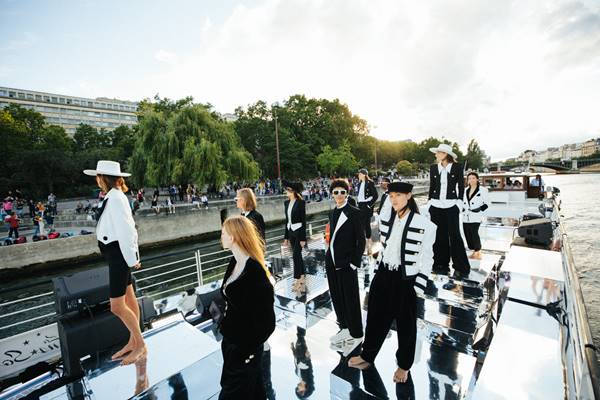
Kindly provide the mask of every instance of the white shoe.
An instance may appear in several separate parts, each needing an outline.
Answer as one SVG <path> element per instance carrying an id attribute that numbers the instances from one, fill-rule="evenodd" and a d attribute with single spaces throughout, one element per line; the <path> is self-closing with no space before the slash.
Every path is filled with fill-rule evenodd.
<path id="1" fill-rule="evenodd" d="M 343 356 L 346 357 L 351 353 L 359 346 L 361 345 L 363 341 L 363 337 L 359 337 L 361 338 L 352 338 L 345 340 L 343 350 Z"/>
<path id="2" fill-rule="evenodd" d="M 348 329 L 342 329 L 336 334 L 331 337 L 330 338 L 330 342 L 333 344 L 342 342 L 347 339 L 351 337 Z"/>

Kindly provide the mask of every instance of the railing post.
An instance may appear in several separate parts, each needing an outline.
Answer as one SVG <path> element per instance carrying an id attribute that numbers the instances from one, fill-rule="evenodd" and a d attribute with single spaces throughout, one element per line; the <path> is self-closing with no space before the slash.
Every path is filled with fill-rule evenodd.
<path id="1" fill-rule="evenodd" d="M 197 278 L 198 284 L 199 286 L 203 286 L 202 266 L 201 258 L 201 254 L 200 250 L 196 250 L 195 252 L 195 256 L 197 273 Z"/>
<path id="2" fill-rule="evenodd" d="M 309 223 L 309 237 L 312 237 L 313 233 L 313 230 L 312 223 Z"/>

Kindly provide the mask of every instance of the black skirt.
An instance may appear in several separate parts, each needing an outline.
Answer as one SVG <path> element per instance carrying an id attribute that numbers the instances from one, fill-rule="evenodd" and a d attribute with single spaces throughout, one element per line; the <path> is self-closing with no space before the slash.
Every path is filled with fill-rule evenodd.
<path id="1" fill-rule="evenodd" d="M 123 256 L 117 240 L 106 245 L 99 241 L 97 242 L 101 253 L 108 264 L 109 268 L 109 276 L 110 298 L 115 298 L 124 296 L 127 288 L 132 282 L 132 276 L 131 271 Z"/>

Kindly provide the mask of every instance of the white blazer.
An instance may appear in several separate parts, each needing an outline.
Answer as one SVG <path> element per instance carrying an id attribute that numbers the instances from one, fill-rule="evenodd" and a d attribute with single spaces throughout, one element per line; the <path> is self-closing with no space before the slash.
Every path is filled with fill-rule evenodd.
<path id="1" fill-rule="evenodd" d="M 130 206 L 126 196 L 122 191 L 112 188 L 106 195 L 103 201 L 105 208 L 98 221 L 96 229 L 96 234 L 98 241 L 107 244 L 118 241 L 121 252 L 129 267 L 134 267 L 139 261 L 138 236 Z"/>
<path id="2" fill-rule="evenodd" d="M 417 213 L 412 213 L 412 218 L 410 215 L 404 225 L 399 224 L 396 216 L 392 222 L 385 246 L 398 253 L 399 257 L 394 257 L 400 264 L 404 265 L 407 277 L 415 277 L 415 284 L 414 288 L 417 294 L 422 295 L 425 289 L 433 267 L 434 259 L 433 247 L 436 237 L 437 226 L 427 218 Z M 380 257 L 380 261 L 387 262 L 385 255 Z M 402 232 L 391 233 L 394 231 L 403 227 Z M 385 250 L 380 252 L 382 256 L 385 252 Z"/>
<path id="3" fill-rule="evenodd" d="M 485 211 L 489 206 L 489 193 L 486 187 L 479 185 L 469 201 L 468 197 L 470 189 L 469 186 L 465 188 L 463 200 L 463 223 L 480 223 L 485 215 Z"/>

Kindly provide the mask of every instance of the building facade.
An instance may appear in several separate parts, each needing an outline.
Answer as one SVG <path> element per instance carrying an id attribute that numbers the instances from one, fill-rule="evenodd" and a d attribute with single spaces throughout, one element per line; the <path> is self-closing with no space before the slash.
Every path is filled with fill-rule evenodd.
<path id="1" fill-rule="evenodd" d="M 586 157 L 600 151 L 600 138 L 596 139 L 591 139 L 583 143 L 582 148 L 582 156 Z"/>
<path id="2" fill-rule="evenodd" d="M 110 131 L 121 125 L 132 126 L 137 124 L 136 111 L 139 103 L 114 99 L 100 98 L 93 99 L 11 88 L 0 87 L 0 110 L 11 104 L 17 104 L 25 108 L 34 110 L 42 114 L 45 118 L 47 123 L 62 126 L 71 137 L 74 133 L 79 124 L 88 124 L 99 130 L 103 129 Z"/>

